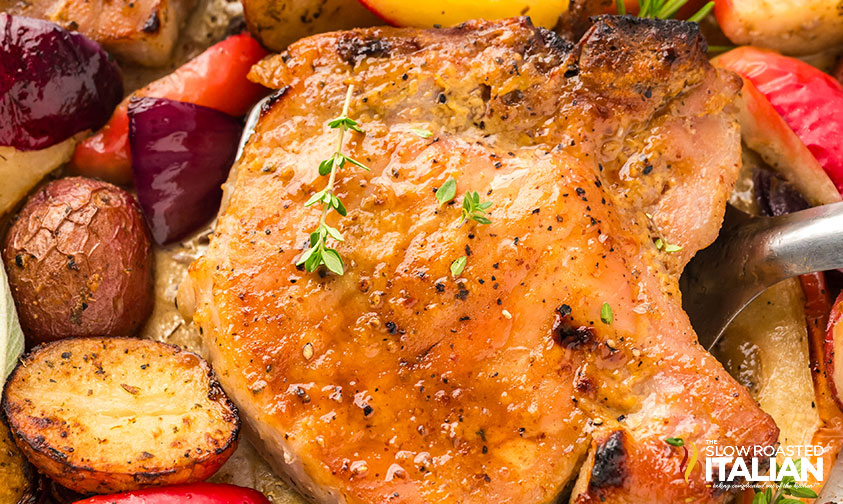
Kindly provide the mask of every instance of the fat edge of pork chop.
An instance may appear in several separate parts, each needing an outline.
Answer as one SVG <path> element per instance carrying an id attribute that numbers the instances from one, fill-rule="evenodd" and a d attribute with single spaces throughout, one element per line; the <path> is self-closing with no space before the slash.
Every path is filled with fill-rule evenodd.
<path id="1" fill-rule="evenodd" d="M 692 24 L 604 17 L 574 47 L 523 19 L 469 23 L 444 31 L 378 28 L 320 35 L 303 40 L 253 69 L 254 78 L 277 89 L 228 184 L 226 204 L 206 256 L 191 266 L 190 278 L 196 314 L 217 373 L 278 470 L 287 474 L 299 490 L 320 502 L 375 503 L 543 503 L 570 494 L 572 502 L 724 502 L 728 493 L 706 487 L 699 469 L 686 484 L 680 469 L 681 455 L 663 439 L 676 436 L 696 444 L 771 445 L 779 433 L 771 419 L 698 343 L 680 303 L 676 277 L 694 252 L 714 240 L 739 163 L 739 134 L 729 104 L 740 86 L 733 76 L 713 69 L 706 60 L 704 43 Z M 320 214 L 303 203 L 325 184 L 315 168 L 333 149 L 336 133 L 325 124 L 339 113 L 348 83 L 357 86 L 350 115 L 361 120 L 367 132 L 348 139 L 346 153 L 368 164 L 372 172 L 344 169 L 337 178 L 337 191 L 350 211 L 345 219 L 329 219 L 347 238 L 337 246 L 346 262 L 346 275 L 308 274 L 293 266 Z M 472 222 L 456 227 L 461 199 L 439 208 L 433 191 L 453 175 L 460 193 L 474 189 L 494 203 L 487 227 Z M 469 258 L 462 276 L 451 278 L 449 264 L 463 254 Z M 653 244 L 655 236 L 685 248 L 667 255 Z M 602 303 L 611 305 L 615 320 L 601 323 Z M 426 140 L 410 132 L 421 126 L 434 134 Z"/>

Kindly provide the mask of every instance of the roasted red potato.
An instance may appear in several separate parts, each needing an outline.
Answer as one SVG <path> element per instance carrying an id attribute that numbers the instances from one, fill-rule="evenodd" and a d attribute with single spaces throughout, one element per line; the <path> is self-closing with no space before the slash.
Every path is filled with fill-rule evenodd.
<path id="1" fill-rule="evenodd" d="M 111 184 L 84 178 L 63 178 L 46 185 L 27 201 L 8 233 L 3 251 L 3 256 L 21 324 L 28 339 L 35 342 L 44 342 L 73 336 L 121 336 L 133 334 L 149 316 L 153 301 L 153 260 L 149 233 L 136 200 L 131 194 Z"/>
<path id="2" fill-rule="evenodd" d="M 245 21 L 249 31 L 267 48 L 277 52 L 284 50 L 291 43 L 307 36 L 337 30 L 378 25 L 384 23 L 357 0 L 242 0 Z"/>
<path id="3" fill-rule="evenodd" d="M 0 420 L 0 504 L 33 504 L 39 501 L 41 493 L 40 477 L 13 442 L 8 429 L 4 423 Z"/>
<path id="4" fill-rule="evenodd" d="M 211 477 L 236 449 L 240 425 L 237 409 L 224 393 L 208 364 L 197 355 L 163 343 L 131 338 L 80 338 L 61 340 L 38 347 L 24 357 L 10 376 L 4 391 L 2 407 L 17 445 L 37 469 L 68 489 L 82 493 L 108 493 L 129 491 L 155 486 L 196 482 Z"/>

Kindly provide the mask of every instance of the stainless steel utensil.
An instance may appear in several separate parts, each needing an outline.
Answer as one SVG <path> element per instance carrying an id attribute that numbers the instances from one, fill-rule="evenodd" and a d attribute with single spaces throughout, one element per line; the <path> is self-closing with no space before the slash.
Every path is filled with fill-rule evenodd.
<path id="1" fill-rule="evenodd" d="M 272 99 L 272 95 L 265 97 L 252 107 L 246 118 L 243 131 L 236 154 L 235 160 L 235 164 L 241 157 L 246 145 L 254 132 L 264 106 Z"/>
<path id="2" fill-rule="evenodd" d="M 715 243 L 698 253 L 686 268 L 680 281 L 684 307 L 699 338 L 700 344 L 710 350 L 736 315 L 767 288 L 785 279 L 812 272 L 843 268 L 843 201 L 777 217 L 750 217 L 728 205 L 724 227 Z"/>
<path id="3" fill-rule="evenodd" d="M 825 484 L 814 502 L 816 504 L 838 504 L 843 502 L 843 457 L 838 456 Z"/>

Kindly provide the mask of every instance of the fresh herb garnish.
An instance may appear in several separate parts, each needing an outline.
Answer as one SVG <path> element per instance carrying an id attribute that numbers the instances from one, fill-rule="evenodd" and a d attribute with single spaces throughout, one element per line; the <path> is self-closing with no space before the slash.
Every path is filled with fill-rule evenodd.
<path id="1" fill-rule="evenodd" d="M 436 191 L 435 195 L 440 207 L 444 204 L 453 200 L 456 194 L 456 181 L 452 176 L 440 187 Z"/>
<path id="2" fill-rule="evenodd" d="M 736 48 L 738 46 L 720 45 L 709 45 L 707 51 L 709 53 L 720 53 L 729 51 Z"/>
<path id="3" fill-rule="evenodd" d="M 654 243 L 658 250 L 661 250 L 667 253 L 672 253 L 680 251 L 684 248 L 681 246 L 670 244 L 665 241 L 661 238 L 657 238 Z"/>
<path id="4" fill-rule="evenodd" d="M 604 302 L 601 308 L 600 314 L 600 318 L 603 323 L 608 325 L 612 324 L 613 320 L 613 312 L 611 306 L 606 302 Z"/>
<path id="5" fill-rule="evenodd" d="M 671 19 L 689 0 L 638 0 L 639 8 L 637 16 L 643 18 Z M 714 6 L 714 1 L 709 1 L 698 11 L 693 15 L 688 18 L 688 21 L 695 22 L 699 22 L 709 14 Z M 627 14 L 625 0 L 616 0 L 617 11 L 619 15 L 623 15 Z"/>
<path id="6" fill-rule="evenodd" d="M 806 498 L 815 498 L 819 495 L 811 489 L 805 486 L 798 484 L 793 476 L 788 475 L 783 477 L 766 488 L 762 489 L 757 489 L 752 504 L 796 504 L 802 501 L 787 497 Z M 796 472 L 801 472 L 801 466 L 802 458 L 793 463 Z M 780 474 L 782 470 L 782 466 L 776 463 L 776 474 Z"/>
<path id="7" fill-rule="evenodd" d="M 467 261 L 467 256 L 463 256 L 453 261 L 450 267 L 451 273 L 454 278 L 458 277 L 463 271 L 466 265 Z"/>
<path id="8" fill-rule="evenodd" d="M 479 195 L 477 191 L 467 191 L 463 199 L 461 219 L 458 221 L 458 227 L 468 220 L 473 220 L 481 224 L 490 224 L 491 220 L 486 217 L 486 210 L 492 206 L 492 202 L 488 201 L 481 203 Z"/>
<path id="9" fill-rule="evenodd" d="M 420 128 L 412 128 L 411 127 L 410 132 L 417 136 L 421 138 L 426 139 L 432 136 L 433 134 L 432 132 L 426 129 Z"/>
<path id="10" fill-rule="evenodd" d="M 341 115 L 328 123 L 329 128 L 339 129 L 336 149 L 332 156 L 320 163 L 318 171 L 321 176 L 329 176 L 327 186 L 322 190 L 316 193 L 305 203 L 306 208 L 322 202 L 322 213 L 318 227 L 310 235 L 310 247 L 296 262 L 296 266 L 303 265 L 308 272 L 313 272 L 323 265 L 330 271 L 339 275 L 344 275 L 344 265 L 340 254 L 334 249 L 327 246 L 326 241 L 329 237 L 339 242 L 345 241 L 340 232 L 326 223 L 326 217 L 331 210 L 335 210 L 340 216 L 347 216 L 347 210 L 343 203 L 334 193 L 334 185 L 337 171 L 349 163 L 369 171 L 365 165 L 349 157 L 342 153 L 344 133 L 348 130 L 363 132 L 358 123 L 348 117 L 348 110 L 354 88 L 351 84 L 348 88 Z"/>
<path id="11" fill-rule="evenodd" d="M 463 199 L 461 217 L 457 224 L 458 227 L 468 220 L 473 220 L 481 224 L 490 224 L 491 222 L 485 215 L 488 208 L 492 206 L 492 203 L 488 201 L 481 203 L 478 192 L 474 191 L 467 191 Z M 440 207 L 446 203 L 452 201 L 456 194 L 457 184 L 455 179 L 451 177 L 436 190 L 435 195 Z M 467 256 L 462 256 L 452 262 L 450 266 L 451 273 L 454 278 L 458 277 L 463 271 L 467 262 Z M 466 245 L 467 252 L 471 252 L 470 251 Z"/>

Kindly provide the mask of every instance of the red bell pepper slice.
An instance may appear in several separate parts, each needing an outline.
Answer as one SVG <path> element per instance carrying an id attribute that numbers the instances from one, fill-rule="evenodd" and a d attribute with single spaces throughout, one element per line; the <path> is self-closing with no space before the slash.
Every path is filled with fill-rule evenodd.
<path id="1" fill-rule="evenodd" d="M 74 504 L 182 504 L 186 503 L 195 504 L 269 504 L 268 499 L 258 491 L 252 489 L 226 484 L 217 484 L 202 482 L 190 484 L 166 486 L 110 495 L 102 495 L 91 497 L 77 502 Z"/>
<path id="2" fill-rule="evenodd" d="M 214 45 L 170 74 L 133 93 L 132 96 L 151 96 L 191 103 L 215 109 L 237 117 L 243 115 L 267 92 L 266 88 L 247 80 L 247 74 L 253 65 L 268 54 L 248 33 L 232 36 Z M 128 122 L 127 109 L 130 95 L 117 107 L 108 123 L 99 131 L 78 145 L 71 163 L 71 170 L 76 174 L 99 178 L 119 184 L 129 184 L 132 180 L 131 157 L 128 139 Z"/>

